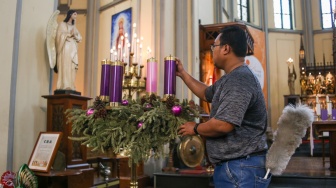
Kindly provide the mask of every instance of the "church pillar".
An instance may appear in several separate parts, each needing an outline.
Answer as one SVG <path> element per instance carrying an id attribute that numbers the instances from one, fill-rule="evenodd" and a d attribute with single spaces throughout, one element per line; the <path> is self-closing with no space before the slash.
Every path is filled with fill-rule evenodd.
<path id="1" fill-rule="evenodd" d="M 97 92 L 97 85 L 98 61 L 98 45 L 99 37 L 98 39 L 99 31 L 99 13 L 100 1 L 96 1 L 88 0 L 87 3 L 87 13 L 86 36 L 85 58 L 84 83 L 84 88 L 83 95 L 85 96 L 89 96 L 93 97 L 98 95 Z"/>
<path id="2" fill-rule="evenodd" d="M 302 19 L 303 35 L 305 47 L 306 51 L 307 63 L 313 64 L 314 62 L 314 43 L 313 28 L 312 24 L 313 24 L 312 20 L 312 16 L 311 12 L 312 8 L 311 5 L 311 1 L 302 0 L 301 2 L 302 12 Z"/>
<path id="3" fill-rule="evenodd" d="M 170 56 L 168 55 L 176 56 L 175 46 L 175 42 L 174 38 L 178 35 L 175 31 L 175 1 L 172 1 L 160 0 L 158 6 L 158 11 L 156 12 L 159 17 L 158 28 L 158 33 L 156 33 L 157 35 L 161 37 L 156 41 L 159 41 L 159 51 L 158 56 L 157 58 L 160 63 L 159 64 L 159 72 L 163 72 L 164 70 L 164 64 L 163 62 L 165 57 Z M 159 83 L 163 83 L 164 79 L 164 74 L 160 74 L 159 77 Z M 163 84 L 159 84 L 159 91 L 164 91 Z M 162 96 L 162 93 L 158 94 Z"/>
<path id="4" fill-rule="evenodd" d="M 192 56 L 190 60 L 191 62 L 191 67 L 193 67 L 192 73 L 195 77 L 200 78 L 200 54 L 199 49 L 200 51 L 199 30 L 199 5 L 198 1 L 192 1 L 191 4 L 191 27 L 192 29 L 190 33 L 191 33 L 191 48 L 192 52 L 191 54 Z M 194 94 L 192 99 L 195 101 L 195 104 L 200 104 L 200 99 L 195 95 Z"/>
<path id="5" fill-rule="evenodd" d="M 190 15 L 192 7 L 190 1 L 176 1 L 175 4 L 175 33 L 176 33 L 175 40 L 175 53 L 174 55 L 181 59 L 182 63 L 184 64 L 184 68 L 186 69 L 188 73 L 193 74 L 193 69 L 199 69 L 199 63 L 195 62 L 193 56 L 194 54 L 190 53 L 194 50 L 191 45 L 193 40 L 192 20 Z M 190 90 L 188 88 L 185 84 L 181 79 L 177 79 L 176 86 L 177 90 L 176 91 L 177 98 L 183 99 L 187 98 L 191 98 L 191 91 L 190 96 L 188 95 Z M 200 45 L 194 43 L 195 47 Z M 198 77 L 195 78 L 198 79 Z"/>

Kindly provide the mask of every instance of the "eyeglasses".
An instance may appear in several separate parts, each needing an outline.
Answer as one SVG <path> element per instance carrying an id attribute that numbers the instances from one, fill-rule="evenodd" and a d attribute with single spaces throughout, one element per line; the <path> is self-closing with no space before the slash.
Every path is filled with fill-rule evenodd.
<path id="1" fill-rule="evenodd" d="M 218 45 L 212 44 L 214 45 L 210 45 L 211 49 L 212 53 L 213 52 L 215 47 L 217 46 L 221 46 L 219 43 Z"/>

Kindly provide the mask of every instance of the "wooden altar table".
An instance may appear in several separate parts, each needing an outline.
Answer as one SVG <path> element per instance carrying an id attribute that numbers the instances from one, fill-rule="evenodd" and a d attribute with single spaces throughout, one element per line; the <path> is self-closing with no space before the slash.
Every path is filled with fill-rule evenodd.
<path id="1" fill-rule="evenodd" d="M 332 171 L 336 171 L 336 120 L 322 120 L 320 121 L 314 121 L 313 123 L 313 127 L 320 133 L 325 132 L 329 132 L 329 136 L 330 138 L 329 142 L 330 148 L 329 146 L 330 152 L 330 170 Z"/>

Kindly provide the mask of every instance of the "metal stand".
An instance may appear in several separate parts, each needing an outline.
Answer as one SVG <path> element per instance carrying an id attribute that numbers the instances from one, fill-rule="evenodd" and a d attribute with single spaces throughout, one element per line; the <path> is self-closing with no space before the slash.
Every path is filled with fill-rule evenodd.
<path id="1" fill-rule="evenodd" d="M 136 171 L 137 169 L 137 164 L 133 162 L 132 161 L 131 170 L 131 175 L 130 188 L 138 188 L 137 175 Z"/>

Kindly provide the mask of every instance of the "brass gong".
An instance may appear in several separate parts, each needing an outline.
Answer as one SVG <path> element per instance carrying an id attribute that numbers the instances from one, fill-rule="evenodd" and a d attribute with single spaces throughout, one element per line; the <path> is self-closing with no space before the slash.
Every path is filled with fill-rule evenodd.
<path id="1" fill-rule="evenodd" d="M 177 148 L 177 151 L 179 159 L 187 166 L 192 168 L 198 166 L 202 161 L 204 157 L 204 145 L 203 141 L 200 136 L 199 136 L 193 135 L 195 136 L 186 136 L 182 137 L 182 139 Z"/>

